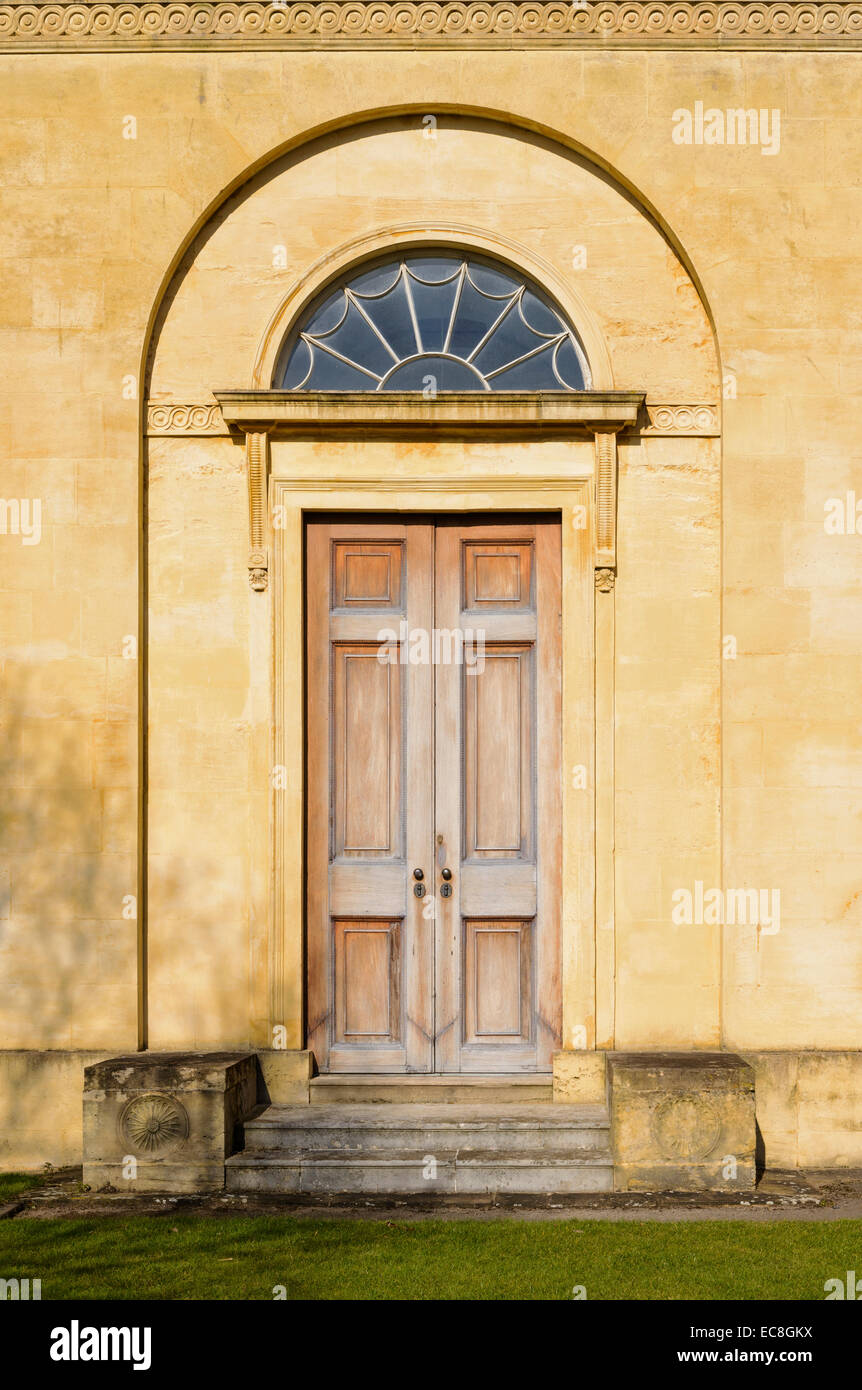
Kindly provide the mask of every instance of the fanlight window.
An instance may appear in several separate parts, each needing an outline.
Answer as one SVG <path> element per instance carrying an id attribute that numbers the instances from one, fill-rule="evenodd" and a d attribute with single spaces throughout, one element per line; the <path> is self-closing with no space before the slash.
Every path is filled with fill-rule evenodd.
<path id="1" fill-rule="evenodd" d="M 451 254 L 427 253 L 380 265 L 356 275 L 350 282 L 327 292 L 308 314 L 289 343 L 274 385 L 290 391 L 423 391 L 427 394 L 458 391 L 577 391 L 589 388 L 589 368 L 575 333 L 544 294 L 506 267 Z"/>

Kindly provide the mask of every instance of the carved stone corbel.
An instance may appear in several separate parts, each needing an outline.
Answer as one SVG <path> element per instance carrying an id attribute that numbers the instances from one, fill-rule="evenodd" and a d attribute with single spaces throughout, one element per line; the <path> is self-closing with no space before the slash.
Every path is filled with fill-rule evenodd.
<path id="1" fill-rule="evenodd" d="M 620 425 L 595 427 L 596 471 L 595 543 L 595 580 L 597 589 L 601 592 L 610 592 L 614 586 L 616 571 L 617 454 L 616 433 Z"/>
<path id="2" fill-rule="evenodd" d="M 248 563 L 250 587 L 256 591 L 266 590 L 268 581 L 268 554 L 265 531 L 266 501 L 268 469 L 268 431 L 259 429 L 246 431 L 246 451 L 249 509 L 249 530 L 250 546 Z"/>

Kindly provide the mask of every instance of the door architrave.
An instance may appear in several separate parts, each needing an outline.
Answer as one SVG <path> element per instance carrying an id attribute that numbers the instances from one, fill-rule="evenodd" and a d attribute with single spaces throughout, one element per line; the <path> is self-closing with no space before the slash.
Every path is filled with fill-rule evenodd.
<path id="1" fill-rule="evenodd" d="M 310 474 L 307 465 L 292 466 L 289 450 L 278 449 L 278 464 L 264 471 L 268 502 L 266 525 L 272 549 L 273 770 L 270 825 L 271 887 L 267 971 L 271 1028 L 279 1030 L 279 1046 L 291 1050 L 305 1047 L 304 987 L 305 781 L 304 526 L 308 513 L 559 512 L 562 532 L 562 590 L 561 672 L 563 709 L 561 970 L 563 1050 L 582 1050 L 605 1046 L 612 1033 L 615 966 L 613 896 L 613 672 L 616 459 L 614 446 L 612 478 L 607 470 L 608 436 L 635 424 L 645 396 L 639 392 L 594 392 L 549 398 L 522 392 L 515 404 L 493 396 L 442 397 L 431 403 L 394 393 L 385 397 L 293 396 L 283 392 L 216 392 L 226 423 L 249 437 L 321 439 L 447 438 L 491 441 L 563 439 L 584 443 L 568 472 L 549 472 L 541 453 L 516 475 L 466 473 L 450 465 L 430 475 L 405 477 L 396 487 L 391 476 L 337 472 Z"/>

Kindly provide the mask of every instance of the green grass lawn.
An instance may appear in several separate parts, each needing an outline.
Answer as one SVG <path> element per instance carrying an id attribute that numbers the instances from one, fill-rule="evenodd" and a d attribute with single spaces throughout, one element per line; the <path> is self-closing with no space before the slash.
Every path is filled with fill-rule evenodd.
<path id="1" fill-rule="evenodd" d="M 44 1180 L 44 1174 L 40 1174 L 21 1172 L 0 1172 L 0 1204 L 11 1201 L 24 1192 L 40 1185 Z"/>
<path id="2" fill-rule="evenodd" d="M 164 1218 L 20 1219 L 0 1223 L 0 1276 L 42 1278 L 42 1299 L 272 1299 L 274 1286 L 284 1286 L 288 1300 L 571 1299 L 574 1285 L 585 1285 L 588 1299 L 824 1299 L 824 1281 L 862 1267 L 862 1221 L 752 1224 L 736 1222 L 677 1223 L 490 1220 L 398 1222 L 269 1217 L 184 1218 L 168 1215 Z"/>

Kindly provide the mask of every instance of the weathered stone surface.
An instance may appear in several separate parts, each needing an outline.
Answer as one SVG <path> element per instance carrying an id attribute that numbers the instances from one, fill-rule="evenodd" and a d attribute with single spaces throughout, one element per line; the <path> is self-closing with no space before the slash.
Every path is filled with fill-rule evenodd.
<path id="1" fill-rule="evenodd" d="M 753 1070 L 739 1057 L 732 1054 L 687 1053 L 621 1054 L 609 1054 L 609 1068 L 615 1189 L 620 1190 L 734 1190 L 755 1186 L 755 1102 Z"/>
<path id="2" fill-rule="evenodd" d="M 236 1146 L 239 1126 L 257 1104 L 258 1072 L 255 1054 L 219 1053 L 198 1055 L 186 1053 L 157 1054 L 141 1053 L 97 1063 L 86 1069 L 84 1088 L 84 1183 L 98 1191 L 110 1186 L 118 1190 L 189 1192 L 217 1189 L 224 1185 L 224 1162 Z"/>
<path id="3" fill-rule="evenodd" d="M 319 1106 L 273 1106 L 244 1125 L 246 1149 L 227 1160 L 225 1181 L 232 1192 L 411 1193 L 563 1193 L 611 1190 L 612 1174 L 607 1112 L 603 1106 L 539 1104 L 380 1104 L 356 1103 Z"/>
<path id="4" fill-rule="evenodd" d="M 314 1067 L 313 1054 L 307 1050 L 260 1050 L 257 1055 L 261 1076 L 261 1100 L 276 1105 L 307 1103 L 309 1099 L 309 1087 Z"/>
<path id="5" fill-rule="evenodd" d="M 573 1051 L 556 1053 L 553 1058 L 553 1099 L 555 1103 L 584 1103 L 605 1105 L 607 1098 L 607 1079 L 606 1056 L 604 1052 Z"/>

